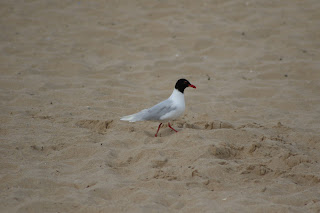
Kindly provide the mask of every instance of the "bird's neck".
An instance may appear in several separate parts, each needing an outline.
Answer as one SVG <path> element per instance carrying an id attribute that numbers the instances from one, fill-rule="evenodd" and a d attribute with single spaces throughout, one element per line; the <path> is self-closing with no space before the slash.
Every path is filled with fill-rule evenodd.
<path id="1" fill-rule="evenodd" d="M 170 97 L 168 98 L 171 99 L 175 101 L 183 101 L 184 103 L 184 94 L 179 91 L 180 90 L 174 89 Z"/>

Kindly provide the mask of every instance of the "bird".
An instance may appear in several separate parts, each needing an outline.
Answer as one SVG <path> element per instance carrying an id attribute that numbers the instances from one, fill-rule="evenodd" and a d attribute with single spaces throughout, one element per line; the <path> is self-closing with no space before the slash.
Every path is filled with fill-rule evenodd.
<path id="1" fill-rule="evenodd" d="M 193 85 L 187 80 L 182 78 L 177 81 L 174 89 L 172 93 L 169 98 L 157 104 L 150 108 L 146 109 L 134 114 L 125 116 L 119 120 L 132 122 L 141 121 L 160 121 L 155 137 L 157 137 L 159 131 L 162 125 L 162 123 L 168 121 L 168 126 L 176 132 L 179 132 L 170 125 L 170 121 L 175 119 L 182 115 L 185 109 L 184 90 L 188 87 L 197 88 Z"/>

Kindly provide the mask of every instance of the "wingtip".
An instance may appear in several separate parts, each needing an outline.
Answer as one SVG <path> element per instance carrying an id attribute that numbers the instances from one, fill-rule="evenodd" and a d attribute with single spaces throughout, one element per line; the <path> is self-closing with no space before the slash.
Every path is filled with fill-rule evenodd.
<path id="1" fill-rule="evenodd" d="M 127 115 L 129 116 L 125 116 L 121 118 L 120 119 L 120 120 L 125 121 L 134 122 L 133 117 L 132 115 Z"/>

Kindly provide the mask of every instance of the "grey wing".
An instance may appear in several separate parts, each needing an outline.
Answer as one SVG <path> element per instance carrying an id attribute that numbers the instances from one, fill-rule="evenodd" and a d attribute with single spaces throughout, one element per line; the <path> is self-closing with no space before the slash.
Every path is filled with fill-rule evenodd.
<path id="1" fill-rule="evenodd" d="M 143 117 L 144 120 L 160 120 L 162 116 L 163 116 L 168 113 L 176 109 L 177 108 L 173 106 L 173 104 L 172 100 L 168 99 L 164 101 L 163 101 L 152 107 L 148 109 L 143 110 L 145 115 Z"/>

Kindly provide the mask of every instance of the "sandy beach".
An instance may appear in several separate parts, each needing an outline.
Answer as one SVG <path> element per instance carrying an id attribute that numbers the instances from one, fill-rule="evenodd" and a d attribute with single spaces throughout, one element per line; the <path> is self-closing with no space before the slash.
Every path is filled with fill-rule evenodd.
<path id="1" fill-rule="evenodd" d="M 290 212 L 320 212 L 320 0 L 294 0 L 272 1 L 261 0 L 191 1 L 144 0 L 76 1 L 13 0 L 0 2 L 0 74 L 0 122 L 0 212 L 32 213 L 37 212 L 187 212 L 255 212 L 259 213 Z M 159 122 L 141 122 L 131 123 L 119 120 L 122 116 L 135 113 L 169 97 L 176 81 L 181 78 L 187 79 L 198 88 L 185 90 L 186 109 L 184 115 L 171 123 L 178 133 L 165 126 L 159 130 L 159 137 L 154 137 Z"/>

